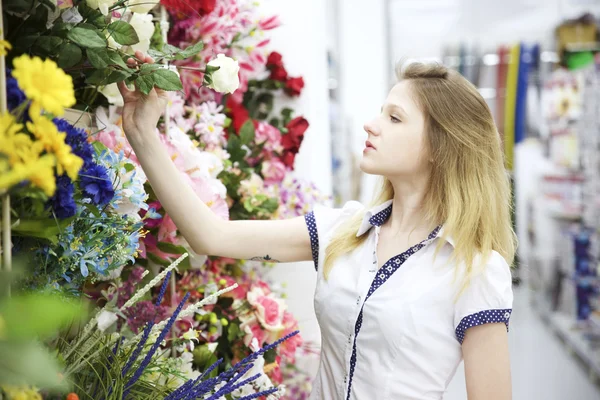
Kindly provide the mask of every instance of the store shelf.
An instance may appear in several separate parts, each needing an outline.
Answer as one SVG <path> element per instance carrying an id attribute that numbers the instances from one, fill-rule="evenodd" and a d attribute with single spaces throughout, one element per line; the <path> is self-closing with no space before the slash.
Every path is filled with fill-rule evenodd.
<path id="1" fill-rule="evenodd" d="M 576 354 L 581 360 L 585 362 L 590 369 L 590 374 L 596 378 L 600 377 L 600 351 L 594 348 L 590 345 L 589 341 L 584 338 L 582 330 L 576 328 L 573 319 L 566 315 L 558 313 L 553 313 L 546 316 L 549 324 L 555 332 L 565 343 L 570 351 Z M 593 321 L 599 323 L 600 321 Z"/>

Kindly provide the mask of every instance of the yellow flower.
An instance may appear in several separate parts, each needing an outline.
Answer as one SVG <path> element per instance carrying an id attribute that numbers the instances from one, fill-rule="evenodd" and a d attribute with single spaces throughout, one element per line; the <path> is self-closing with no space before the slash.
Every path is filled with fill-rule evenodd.
<path id="1" fill-rule="evenodd" d="M 72 78 L 59 68 L 56 63 L 49 59 L 43 60 L 38 57 L 30 57 L 26 54 L 14 59 L 13 63 L 14 69 L 12 73 L 18 84 L 25 94 L 34 104 L 36 103 L 45 110 L 57 116 L 63 115 L 65 107 L 72 107 L 75 103 L 75 99 Z"/>
<path id="2" fill-rule="evenodd" d="M 18 163 L 9 168 L 7 165 L 0 162 L 0 189 L 8 189 L 17 184 L 25 180 L 29 180 L 33 185 L 38 187 L 48 196 L 52 196 L 56 189 L 56 185 L 54 171 L 55 159 L 53 155 L 47 154 L 31 162 L 25 163 Z"/>
<path id="3" fill-rule="evenodd" d="M 39 117 L 32 122 L 27 122 L 27 128 L 43 146 L 44 150 L 55 155 L 57 163 L 57 174 L 62 175 L 65 171 L 72 180 L 76 180 L 79 171 L 83 164 L 83 160 L 79 157 L 72 153 L 70 146 L 65 143 L 66 133 L 59 132 L 55 124 L 47 118 Z"/>
<path id="4" fill-rule="evenodd" d="M 8 400 L 42 400 L 42 396 L 35 387 L 25 386 L 2 385 L 1 388 L 7 395 Z"/>
<path id="5" fill-rule="evenodd" d="M 9 53 L 7 52 L 12 49 L 12 45 L 7 41 L 5 40 L 0 40 L 0 56 L 5 56 Z"/>

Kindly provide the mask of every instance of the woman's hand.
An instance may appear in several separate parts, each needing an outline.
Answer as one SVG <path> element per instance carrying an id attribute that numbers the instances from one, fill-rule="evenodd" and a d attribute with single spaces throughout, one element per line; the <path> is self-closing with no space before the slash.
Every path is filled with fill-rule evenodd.
<path id="1" fill-rule="evenodd" d="M 148 95 L 143 94 L 137 87 L 133 91 L 128 89 L 125 82 L 120 82 L 118 86 L 124 101 L 123 114 L 123 128 L 125 133 L 129 140 L 136 139 L 141 139 L 150 132 L 153 134 L 158 121 L 166 106 L 167 102 L 167 98 L 164 91 L 157 88 L 153 88 Z M 154 63 L 154 60 L 140 51 L 136 51 L 135 56 L 139 62 L 132 58 L 127 59 L 128 66 L 132 68 L 138 68 L 141 63 Z"/>

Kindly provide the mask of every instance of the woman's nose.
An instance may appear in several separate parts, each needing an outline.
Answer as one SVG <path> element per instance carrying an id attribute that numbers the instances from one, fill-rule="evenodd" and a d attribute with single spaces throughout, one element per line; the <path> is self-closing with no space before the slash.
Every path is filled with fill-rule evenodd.
<path id="1" fill-rule="evenodd" d="M 363 127 L 366 133 L 370 135 L 378 135 L 379 133 L 375 120 L 372 120 L 364 124 L 364 127 Z"/>

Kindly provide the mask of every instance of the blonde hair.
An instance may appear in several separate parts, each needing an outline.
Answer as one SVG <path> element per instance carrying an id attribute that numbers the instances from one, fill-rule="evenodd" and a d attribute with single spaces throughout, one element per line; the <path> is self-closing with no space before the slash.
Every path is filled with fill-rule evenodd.
<path id="1" fill-rule="evenodd" d="M 489 108 L 475 87 L 458 73 L 438 64 L 413 63 L 403 68 L 400 64 L 396 70 L 398 80 L 409 81 L 413 96 L 425 115 L 426 123 L 426 141 L 433 161 L 431 173 L 423 204 L 428 223 L 443 223 L 445 237 L 452 237 L 455 245 L 452 255 L 454 261 L 463 262 L 466 269 L 465 286 L 474 272 L 475 260 L 486 261 L 494 249 L 509 263 L 513 263 L 516 247 L 516 236 L 512 228 L 511 213 L 511 189 L 509 177 L 505 169 L 500 138 Z M 324 275 L 327 280 L 336 259 L 355 250 L 369 235 L 355 236 L 364 218 L 364 212 L 359 212 L 337 230 L 327 248 L 324 263 Z M 377 205 L 394 198 L 394 191 L 391 182 L 384 178 L 380 191 L 374 198 L 372 205 Z M 440 241 L 438 249 L 444 244 Z"/>

